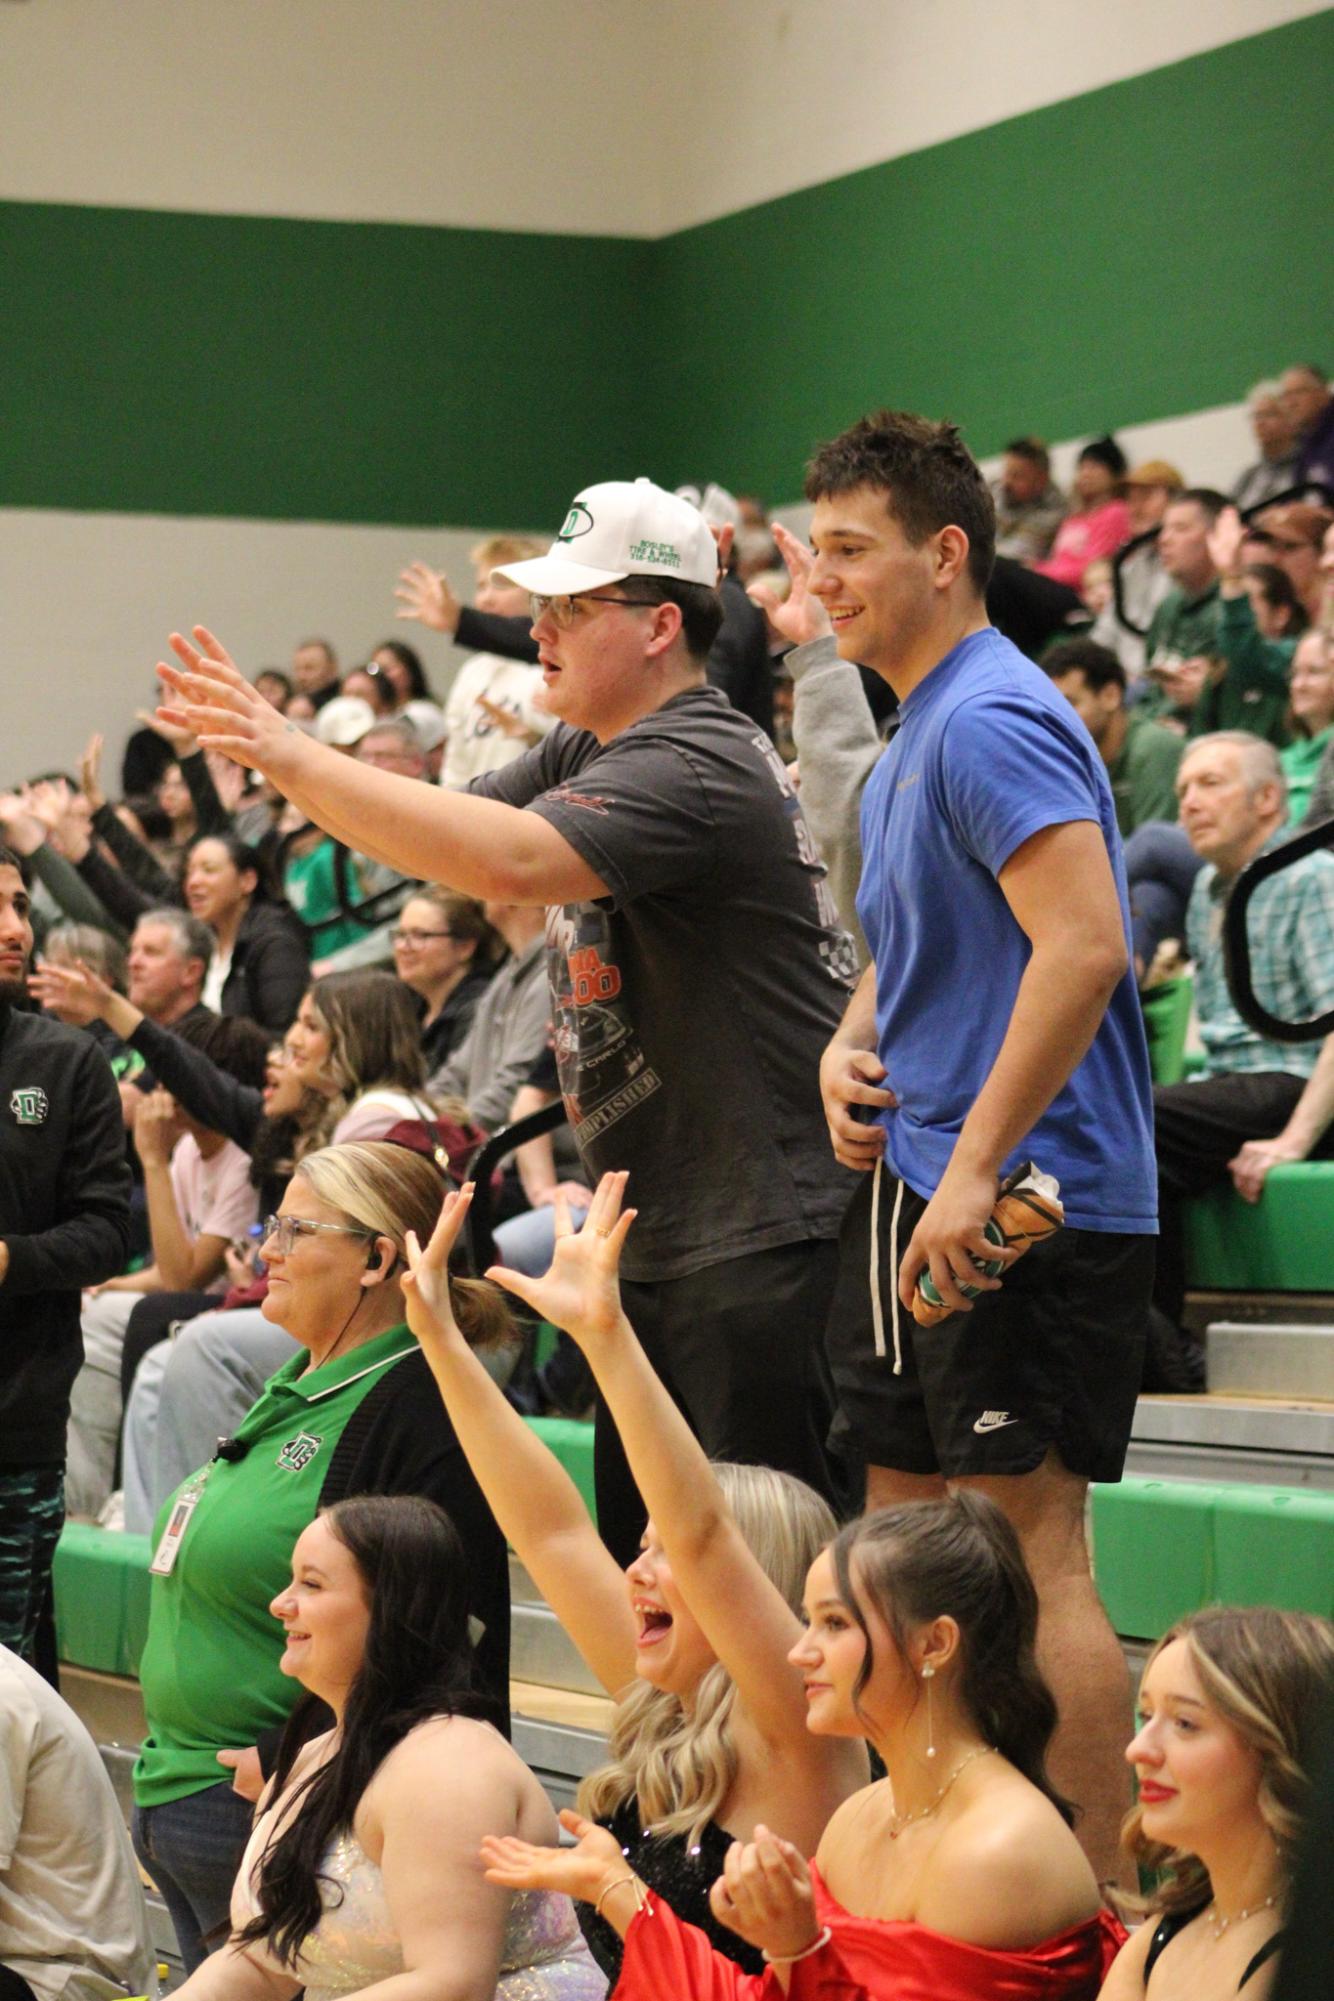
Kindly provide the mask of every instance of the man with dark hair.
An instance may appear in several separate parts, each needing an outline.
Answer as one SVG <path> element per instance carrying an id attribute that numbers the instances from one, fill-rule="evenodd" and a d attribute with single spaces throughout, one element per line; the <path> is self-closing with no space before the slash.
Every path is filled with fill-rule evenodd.
<path id="1" fill-rule="evenodd" d="M 293 651 L 291 675 L 296 690 L 307 697 L 318 710 L 339 694 L 340 686 L 338 663 L 334 648 L 326 639 L 312 638 L 299 642 Z"/>
<path id="2" fill-rule="evenodd" d="M 1183 749 L 1183 738 L 1126 706 L 1126 673 L 1115 653 L 1091 639 L 1077 638 L 1057 644 L 1043 655 L 1042 667 L 1085 724 L 1106 766 L 1115 804 L 1117 824 L 1124 839 L 1146 821 L 1174 820 L 1176 813 L 1175 777 Z"/>
<path id="3" fill-rule="evenodd" d="M 1156 686 L 1141 705 L 1149 716 L 1172 716 L 1183 728 L 1204 686 L 1209 662 L 1217 656 L 1220 613 L 1218 574 L 1209 551 L 1209 537 L 1223 510 L 1230 505 L 1225 495 L 1210 488 L 1187 489 L 1166 505 L 1157 543 L 1159 563 L 1173 586 L 1154 612 L 1145 640 L 1146 667 Z"/>
<path id="4" fill-rule="evenodd" d="M 1005 448 L 1001 474 L 990 486 L 996 510 L 996 553 L 1029 564 L 1047 556 L 1058 528 L 1067 511 L 1066 497 L 1051 479 L 1049 457 L 1045 446 L 1034 437 L 1015 438 Z"/>
<path id="5" fill-rule="evenodd" d="M 648 1352 L 712 1455 L 767 1463 L 829 1486 L 823 1442 L 830 1410 L 820 1349 L 848 1183 L 822 1141 L 817 1075 L 820 1051 L 838 1021 L 856 965 L 793 787 L 767 736 L 705 682 L 705 664 L 720 622 L 717 545 L 697 508 L 645 480 L 598 484 L 579 493 L 546 556 L 504 564 L 500 574 L 529 592 L 548 708 L 561 724 L 521 758 L 460 791 L 424 787 L 323 750 L 265 706 L 207 634 L 207 656 L 172 641 L 194 673 L 183 680 L 184 707 L 208 739 L 263 771 L 305 814 L 347 842 L 415 875 L 492 903 L 547 906 L 548 969 L 561 1090 L 587 1176 L 628 1167 L 638 1219 L 622 1260 L 626 1308 Z M 613 1430 L 600 1419 L 597 1449 L 599 1527 L 622 1561 L 633 1555 L 644 1519 Z"/>
<path id="6" fill-rule="evenodd" d="M 64 1516 L 63 1477 L 70 1388 L 80 1365 L 80 1288 L 102 1282 L 118 1271 L 128 1251 L 130 1185 L 119 1096 L 107 1058 L 83 1032 L 29 1011 L 26 978 L 33 944 L 27 890 L 16 854 L 0 846 L 0 1642 L 28 1657 L 47 1612 L 52 1558 Z"/>
<path id="7" fill-rule="evenodd" d="M 1156 1216 L 1147 1051 L 1128 947 L 1129 917 L 1113 802 L 1103 761 L 1066 701 L 986 620 L 994 518 L 988 491 L 956 429 L 897 412 L 879 412 L 818 452 L 807 473 L 813 551 L 793 587 L 823 605 L 841 653 L 881 673 L 899 698 L 899 725 L 862 796 L 863 872 L 857 907 L 872 958 L 820 1067 L 824 1106 L 837 1159 L 865 1175 L 844 1222 L 839 1284 L 827 1333 L 843 1425 L 866 1461 L 868 1506 L 933 1498 L 954 1487 L 989 1495 L 1016 1526 L 1039 1594 L 1041 1659 L 1061 1709 L 1052 1765 L 1059 1785 L 1085 1808 L 1080 1832 L 1101 1876 L 1112 1874 L 1128 1788 L 1121 1751 L 1130 1702 L 1125 1664 L 1090 1577 L 1082 1520 L 1088 1481 L 1119 1479 L 1139 1385 Z M 995 1281 L 977 1269 L 997 1248 L 984 1234 L 1002 1179 L 1028 1160 L 1060 1184 L 1066 1228 Z M 910 1307 L 923 1275 L 950 1312 L 930 1329 L 915 1325 Z"/>

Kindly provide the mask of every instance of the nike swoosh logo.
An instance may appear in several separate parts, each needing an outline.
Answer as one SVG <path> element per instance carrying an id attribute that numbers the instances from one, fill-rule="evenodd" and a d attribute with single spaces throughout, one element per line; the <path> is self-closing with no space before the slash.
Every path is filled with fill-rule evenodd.
<path id="1" fill-rule="evenodd" d="M 1019 1421 L 1017 1418 L 1006 1417 L 993 1420 L 981 1419 L 977 1420 L 972 1427 L 975 1433 L 984 1434 L 1007 1426 Z"/>

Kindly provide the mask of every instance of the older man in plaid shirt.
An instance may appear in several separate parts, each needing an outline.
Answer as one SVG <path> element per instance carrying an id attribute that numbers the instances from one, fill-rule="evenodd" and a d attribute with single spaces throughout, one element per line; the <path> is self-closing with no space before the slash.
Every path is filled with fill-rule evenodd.
<path id="1" fill-rule="evenodd" d="M 1190 742 L 1176 777 L 1181 825 L 1205 865 L 1196 878 L 1187 915 L 1188 948 L 1195 965 L 1195 1003 L 1208 1065 L 1202 1077 L 1154 1089 L 1155 1133 L 1160 1189 L 1160 1236 L 1155 1305 L 1179 1322 L 1186 1287 L 1179 1203 L 1229 1175 L 1247 1200 L 1258 1201 L 1268 1169 L 1276 1163 L 1334 1154 L 1334 1034 L 1322 1042 L 1284 1043 L 1261 1037 L 1242 1020 L 1230 997 L 1223 971 L 1222 918 L 1229 890 L 1243 865 L 1287 836 L 1286 784 L 1273 746 L 1244 732 L 1228 730 Z M 1334 1007 L 1334 855 L 1317 852 L 1260 885 L 1247 912 L 1255 995 L 1270 1012 L 1286 1020 L 1312 1019 Z"/>

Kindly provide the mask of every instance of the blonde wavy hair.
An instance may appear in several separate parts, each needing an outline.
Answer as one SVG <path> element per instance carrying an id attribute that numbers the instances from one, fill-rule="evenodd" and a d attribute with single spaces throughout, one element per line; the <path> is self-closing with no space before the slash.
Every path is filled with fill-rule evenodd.
<path id="1" fill-rule="evenodd" d="M 336 1210 L 348 1225 L 390 1239 L 401 1265 L 406 1264 L 406 1234 L 411 1229 L 424 1247 L 438 1221 L 445 1191 L 439 1172 L 430 1160 L 409 1148 L 388 1141 L 345 1142 L 311 1153 L 294 1168 L 319 1201 Z M 489 1281 L 451 1275 L 449 1281 L 451 1303 L 460 1332 L 471 1347 L 492 1347 L 514 1337 L 514 1323 L 504 1294 Z M 388 1282 L 398 1285 L 397 1275 Z"/>
<path id="2" fill-rule="evenodd" d="M 738 1759 L 733 1733 L 736 1686 L 721 1663 L 714 1663 L 700 1679 L 688 1714 L 677 1696 L 640 1681 L 618 1702 L 609 1735 L 610 1761 L 583 1780 L 578 1797 L 579 1811 L 590 1818 L 606 1819 L 630 1799 L 635 1799 L 641 1828 L 662 1837 L 681 1836 L 693 1844 L 718 1813 L 737 1779 Z M 794 1611 L 799 1610 L 808 1568 L 838 1527 L 828 1504 L 801 1480 L 774 1469 L 722 1462 L 713 1469 L 748 1549 Z"/>
<path id="3" fill-rule="evenodd" d="M 1195 1612 L 1174 1625 L 1155 1646 L 1145 1670 L 1172 1641 L 1182 1639 L 1209 1704 L 1261 1762 L 1257 1805 L 1287 1874 L 1309 1809 L 1312 1733 L 1334 1694 L 1334 1625 L 1320 1617 L 1263 1606 L 1243 1608 L 1218 1606 Z M 1208 1871 L 1196 1855 L 1151 1841 L 1142 1830 L 1142 1809 L 1136 1804 L 1122 1825 L 1122 1846 L 1142 1869 L 1159 1873 L 1157 1889 L 1141 1899 L 1123 1895 L 1117 1901 L 1133 1914 L 1198 1908 L 1213 1897 Z"/>

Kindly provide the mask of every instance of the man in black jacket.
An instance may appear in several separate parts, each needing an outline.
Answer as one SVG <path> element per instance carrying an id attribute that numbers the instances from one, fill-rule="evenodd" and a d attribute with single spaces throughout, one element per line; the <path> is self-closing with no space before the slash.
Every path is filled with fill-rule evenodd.
<path id="1" fill-rule="evenodd" d="M 81 1362 L 80 1291 L 121 1270 L 128 1250 L 130 1181 L 119 1097 L 110 1067 L 98 1046 L 84 1033 L 26 1010 L 26 972 L 33 942 L 27 892 L 16 855 L 0 846 L 0 1643 L 29 1655 L 49 1591 L 51 1563 L 64 1515 L 63 1475 L 70 1386 Z"/>

